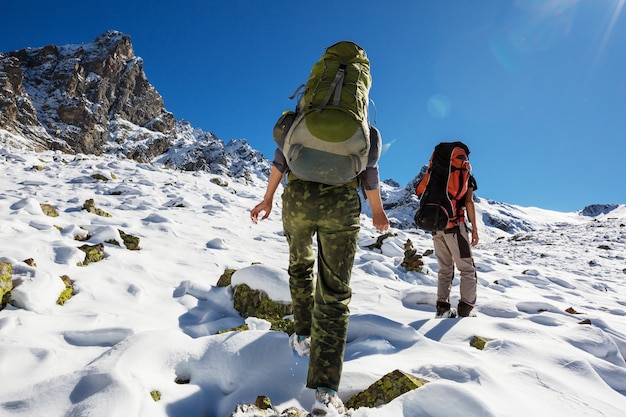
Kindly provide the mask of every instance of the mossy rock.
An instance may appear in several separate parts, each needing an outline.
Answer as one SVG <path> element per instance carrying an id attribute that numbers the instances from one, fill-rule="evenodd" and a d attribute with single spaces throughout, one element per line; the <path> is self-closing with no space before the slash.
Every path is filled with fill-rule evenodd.
<path id="1" fill-rule="evenodd" d="M 394 370 L 381 378 L 364 391 L 357 394 L 350 398 L 346 404 L 346 408 L 351 408 L 356 409 L 362 407 L 374 408 L 388 403 L 394 399 L 405 393 L 425 385 L 428 381 L 414 376 L 399 370 Z"/>
<path id="2" fill-rule="evenodd" d="M 294 332 L 294 323 L 292 319 L 284 317 L 293 314 L 293 308 L 291 303 L 285 304 L 271 300 L 264 291 L 254 290 L 244 283 L 233 287 L 233 299 L 234 307 L 244 319 L 250 317 L 256 317 L 268 321 L 271 325 L 270 330 L 281 331 L 290 334 Z M 231 273 L 228 269 L 223 276 L 223 281 L 230 280 Z M 236 328 L 228 331 L 241 330 L 248 330 L 247 324 Z"/>
<path id="3" fill-rule="evenodd" d="M 215 177 L 210 179 L 211 182 L 219 186 L 224 187 L 228 186 L 228 182 L 217 177 Z"/>
<path id="4" fill-rule="evenodd" d="M 222 274 L 218 280 L 217 285 L 219 287 L 227 287 L 231 285 L 231 283 L 232 275 L 238 270 L 234 269 L 225 269 L 224 273 Z"/>
<path id="5" fill-rule="evenodd" d="M 244 323 L 243 325 L 236 327 L 217 331 L 216 334 L 221 334 L 230 332 L 245 331 L 249 330 L 249 325 Z"/>
<path id="6" fill-rule="evenodd" d="M 74 291 L 73 282 L 66 274 L 60 277 L 63 282 L 64 282 L 66 287 L 61 293 L 57 300 L 56 304 L 62 306 L 74 295 Z"/>
<path id="7" fill-rule="evenodd" d="M 50 217 L 58 217 L 58 213 L 56 209 L 56 208 L 49 204 L 43 203 L 45 204 L 40 204 L 40 206 L 44 214 Z"/>
<path id="8" fill-rule="evenodd" d="M 109 178 L 101 174 L 97 173 L 93 174 L 90 174 L 91 178 L 98 180 L 107 182 L 108 180 L 109 182 Z"/>
<path id="9" fill-rule="evenodd" d="M 78 248 L 86 253 L 85 260 L 81 263 L 78 264 L 78 266 L 85 266 L 91 263 L 101 261 L 104 257 L 104 245 L 101 243 L 94 245 L 84 245 Z"/>
<path id="10" fill-rule="evenodd" d="M 160 401 L 161 397 L 161 392 L 157 390 L 154 390 L 150 392 L 150 394 L 153 400 L 156 402 Z"/>
<path id="11" fill-rule="evenodd" d="M 140 250 L 139 244 L 140 242 L 140 238 L 130 234 L 125 233 L 125 232 L 120 229 L 118 229 L 119 234 L 123 241 L 126 248 L 130 250 Z"/>
<path id="12" fill-rule="evenodd" d="M 247 284 L 241 284 L 233 287 L 234 306 L 243 318 L 252 317 L 257 317 L 264 316 L 266 320 L 269 318 L 282 318 L 293 313 L 293 309 L 291 304 L 284 304 L 272 301 L 264 291 L 256 290 L 251 289 Z"/>
<path id="13" fill-rule="evenodd" d="M 95 203 L 93 199 L 89 199 L 84 202 L 82 209 L 94 214 L 98 215 L 102 217 L 112 217 L 112 215 L 99 208 L 95 207 Z"/>
<path id="14" fill-rule="evenodd" d="M 13 287 L 12 274 L 12 265 L 6 262 L 0 261 L 0 310 L 4 308 L 9 301 L 10 293 Z"/>
<path id="15" fill-rule="evenodd" d="M 484 350 L 485 345 L 487 344 L 488 340 L 480 336 L 474 336 L 470 341 L 470 346 L 471 346 L 479 350 Z"/>
<path id="16" fill-rule="evenodd" d="M 70 299 L 72 298 L 73 294 L 73 287 L 66 287 L 60 294 L 57 300 L 56 304 L 62 306 Z"/>

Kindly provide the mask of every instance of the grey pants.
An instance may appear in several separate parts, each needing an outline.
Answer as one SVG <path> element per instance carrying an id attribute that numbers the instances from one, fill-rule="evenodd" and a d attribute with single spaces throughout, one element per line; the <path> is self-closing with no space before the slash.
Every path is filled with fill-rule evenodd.
<path id="1" fill-rule="evenodd" d="M 459 271 L 460 275 L 460 301 L 468 304 L 474 306 L 476 299 L 477 276 L 469 241 L 469 234 L 466 224 L 462 223 L 452 231 L 439 231 L 433 232 L 433 240 L 435 253 L 439 267 L 438 278 L 438 282 L 437 301 L 449 303 L 450 294 L 455 271 L 455 264 Z"/>
<path id="2" fill-rule="evenodd" d="M 295 328 L 297 335 L 311 335 L 311 349 L 307 382 L 309 388 L 325 387 L 338 390 L 342 370 L 349 316 L 348 305 L 351 299 L 350 279 L 355 256 L 360 223 L 361 200 L 354 185 L 332 186 L 298 180 L 288 182 L 283 194 L 283 228 L 289 247 L 289 264 L 290 288 L 294 313 Z M 317 235 L 317 280 L 313 279 L 315 258 L 312 237 Z"/>

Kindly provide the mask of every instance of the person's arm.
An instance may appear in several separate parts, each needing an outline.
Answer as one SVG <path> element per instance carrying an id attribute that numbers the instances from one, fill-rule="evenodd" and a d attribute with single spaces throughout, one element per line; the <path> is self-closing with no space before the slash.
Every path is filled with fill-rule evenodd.
<path id="1" fill-rule="evenodd" d="M 389 228 L 390 224 L 386 214 L 383 208 L 382 200 L 381 198 L 380 191 L 378 188 L 370 190 L 365 189 L 365 192 L 372 211 L 372 218 L 374 227 L 379 231 L 383 232 Z"/>
<path id="2" fill-rule="evenodd" d="M 273 197 L 283 177 L 283 173 L 275 166 L 273 166 L 270 175 L 266 191 L 263 200 L 251 210 L 250 215 L 251 220 L 255 223 L 258 222 L 260 213 L 264 211 L 264 213 L 260 220 L 263 220 L 268 218 L 271 212 L 273 204 Z"/>
<path id="3" fill-rule="evenodd" d="M 473 188 L 470 187 L 467 192 L 465 198 L 465 206 L 468 218 L 472 226 L 472 230 L 471 245 L 476 246 L 479 240 L 478 229 L 476 221 L 476 216 L 475 207 L 473 199 Z"/>

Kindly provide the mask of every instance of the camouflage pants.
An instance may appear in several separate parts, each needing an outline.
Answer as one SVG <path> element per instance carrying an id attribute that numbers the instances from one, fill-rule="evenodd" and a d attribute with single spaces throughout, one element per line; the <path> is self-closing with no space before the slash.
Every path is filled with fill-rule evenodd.
<path id="1" fill-rule="evenodd" d="M 354 185 L 332 186 L 298 180 L 288 182 L 283 194 L 283 211 L 282 215 L 284 232 L 289 245 L 289 264 L 290 288 L 294 311 L 295 330 L 298 335 L 311 335 L 311 350 L 307 382 L 308 388 L 326 387 L 337 390 L 339 385 L 342 370 L 349 316 L 349 304 L 351 297 L 350 279 L 354 261 L 360 224 L 361 200 Z M 314 280 L 314 266 L 313 237 L 317 234 L 317 281 Z"/>

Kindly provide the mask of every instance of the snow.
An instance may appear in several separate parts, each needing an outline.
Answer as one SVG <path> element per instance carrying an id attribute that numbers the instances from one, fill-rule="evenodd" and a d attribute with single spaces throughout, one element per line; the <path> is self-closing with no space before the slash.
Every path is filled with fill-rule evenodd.
<path id="1" fill-rule="evenodd" d="M 246 320 L 252 331 L 216 333 L 245 323 L 233 307 L 231 289 L 215 286 L 225 269 L 237 269 L 232 281 L 263 289 L 279 300 L 288 301 L 287 246 L 282 232 L 279 190 L 270 219 L 253 225 L 248 211 L 261 200 L 266 187 L 262 181 L 236 180 L 203 172 L 183 172 L 107 156 L 67 155 L 52 152 L 36 153 L 0 148 L 0 260 L 12 264 L 16 287 L 12 292 L 14 303 L 0 312 L 0 417 L 230 416 L 237 404 L 253 403 L 258 395 L 268 395 L 279 411 L 291 406 L 310 408 L 314 393 L 304 387 L 308 362 L 290 350 L 287 334 L 268 330 L 268 322 L 254 318 Z M 363 408 L 353 411 L 353 417 L 448 416 L 623 416 L 626 408 L 626 206 L 597 211 L 596 217 L 513 206 L 482 199 L 477 204 L 481 227 L 481 242 L 474 252 L 479 281 L 476 317 L 460 319 L 434 319 L 437 264 L 433 254 L 425 257 L 423 273 L 405 271 L 401 266 L 404 244 L 409 238 L 420 254 L 433 247 L 430 236 L 416 229 L 392 230 L 397 236 L 386 238 L 380 251 L 366 248 L 379 237 L 365 213 L 352 278 L 353 295 L 344 370 L 339 395 L 345 401 L 396 368 L 431 382 L 375 409 Z M 82 267 L 81 244 L 104 244 L 106 259 Z M 61 307 L 55 302 L 64 285 L 59 276 L 68 275 L 74 283 L 75 295 Z M 120 239 L 119 230 L 140 238 L 140 250 L 132 251 L 109 242 Z M 497 216 L 517 222 L 510 233 L 482 222 Z M 101 217 L 80 208 L 88 198 L 113 217 Z M 59 217 L 44 216 L 39 204 L 56 206 Z M 488 340 L 483 351 L 469 345 L 474 335 Z M 458 303 L 458 278 L 454 282 L 452 304 Z M 162 394 L 158 402 L 149 395 L 154 389 Z M 108 182 L 90 177 L 96 173 L 108 178 Z"/>

